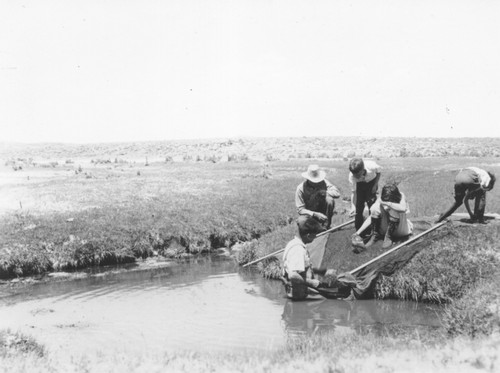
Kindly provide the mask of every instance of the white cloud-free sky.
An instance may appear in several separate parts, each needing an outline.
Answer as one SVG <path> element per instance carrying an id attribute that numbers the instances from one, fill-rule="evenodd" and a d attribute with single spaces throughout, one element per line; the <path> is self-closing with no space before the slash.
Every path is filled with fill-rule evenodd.
<path id="1" fill-rule="evenodd" d="M 36 1 L 2 0 L 0 9 L 0 141 L 39 142 L 91 142 L 161 140 L 210 137 L 367 135 L 372 136 L 500 136 L 500 32 L 498 26 L 500 2 L 492 0 L 357 0 L 52 0 Z"/>

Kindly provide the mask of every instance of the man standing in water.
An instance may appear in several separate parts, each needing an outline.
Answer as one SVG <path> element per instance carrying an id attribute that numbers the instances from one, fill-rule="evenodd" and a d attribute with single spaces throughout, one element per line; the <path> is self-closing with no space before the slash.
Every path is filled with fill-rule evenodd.
<path id="1" fill-rule="evenodd" d="M 486 223 L 484 216 L 486 201 L 486 192 L 493 189 L 496 179 L 494 174 L 476 167 L 469 167 L 461 170 L 457 175 L 455 179 L 454 192 L 455 201 L 448 210 L 440 215 L 436 223 L 439 223 L 448 217 L 464 203 L 472 222 L 477 222 L 482 224 Z M 474 209 L 474 213 L 472 213 L 469 203 L 469 199 L 475 199 Z"/>
<path id="2" fill-rule="evenodd" d="M 330 228 L 335 205 L 334 199 L 339 198 L 340 194 L 338 188 L 325 178 L 326 174 L 325 171 L 320 169 L 318 165 L 310 165 L 307 171 L 301 174 L 306 180 L 297 186 L 295 197 L 295 201 L 298 214 L 302 217 L 311 217 L 315 219 L 326 229 Z"/>
<path id="3" fill-rule="evenodd" d="M 308 287 L 316 288 L 320 285 L 320 281 L 314 278 L 314 273 L 319 273 L 323 274 L 326 272 L 312 267 L 309 254 L 307 250 L 306 245 L 312 242 L 318 233 L 325 230 L 316 219 L 306 216 L 300 216 L 297 220 L 297 234 L 286 246 L 283 256 L 283 280 L 288 297 L 294 300 L 298 300 L 305 299 L 308 294 Z"/>

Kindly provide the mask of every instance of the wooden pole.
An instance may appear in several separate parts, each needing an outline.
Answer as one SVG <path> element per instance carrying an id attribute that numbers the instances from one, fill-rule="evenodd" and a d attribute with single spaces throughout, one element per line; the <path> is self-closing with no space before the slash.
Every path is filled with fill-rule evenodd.
<path id="1" fill-rule="evenodd" d="M 246 267 L 259 262 L 268 258 L 276 255 L 279 254 L 284 251 L 284 248 L 267 255 L 263 257 L 250 262 L 243 265 L 242 267 Z M 326 231 L 322 232 L 317 235 L 316 234 L 316 238 L 325 234 L 330 233 L 341 228 L 354 222 L 354 219 L 351 220 L 346 222 L 330 229 Z"/>
<path id="2" fill-rule="evenodd" d="M 407 245 L 415 241 L 421 237 L 442 226 L 448 222 L 449 221 L 444 221 L 439 223 L 430 228 L 407 241 L 403 242 L 392 249 L 384 253 L 369 261 L 354 269 L 349 272 L 352 275 L 357 272 L 369 265 L 375 262 L 389 254 L 397 250 L 402 247 Z"/>
<path id="3" fill-rule="evenodd" d="M 265 256 L 263 257 L 248 263 L 245 264 L 241 267 L 246 267 L 250 265 L 255 264 L 263 260 L 276 255 L 284 251 L 286 249 L 282 248 L 284 249 L 281 249 Z"/>
<path id="4" fill-rule="evenodd" d="M 350 224 L 355 222 L 355 219 L 353 219 L 334 227 L 330 228 L 330 229 L 320 233 L 315 236 L 318 237 L 319 237 L 328 233 L 330 233 Z"/>

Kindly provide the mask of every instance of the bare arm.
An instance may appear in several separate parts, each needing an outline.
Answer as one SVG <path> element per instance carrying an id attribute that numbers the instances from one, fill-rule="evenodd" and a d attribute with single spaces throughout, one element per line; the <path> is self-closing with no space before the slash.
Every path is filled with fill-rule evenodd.
<path id="1" fill-rule="evenodd" d="M 311 267 L 307 270 L 305 281 L 307 285 L 311 287 L 316 288 L 319 286 L 320 282 L 319 280 L 315 279 L 314 278 L 314 274 L 316 270 Z"/>
<path id="2" fill-rule="evenodd" d="M 368 216 L 364 221 L 362 225 L 355 233 L 359 235 L 370 226 L 372 221 L 371 216 Z"/>
<path id="3" fill-rule="evenodd" d="M 355 212 L 356 208 L 355 205 L 356 207 L 356 192 L 354 191 L 352 191 L 351 196 L 351 212 Z"/>
<path id="4" fill-rule="evenodd" d="M 402 197 L 400 203 L 388 202 L 381 201 L 381 205 L 385 205 L 394 210 L 398 212 L 406 212 L 407 210 L 407 203 L 404 194 L 402 194 Z"/>

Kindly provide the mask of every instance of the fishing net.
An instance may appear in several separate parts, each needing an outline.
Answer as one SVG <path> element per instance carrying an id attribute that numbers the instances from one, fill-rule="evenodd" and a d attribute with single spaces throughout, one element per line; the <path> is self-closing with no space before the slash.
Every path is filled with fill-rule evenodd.
<path id="1" fill-rule="evenodd" d="M 350 226 L 339 231 L 319 237 L 308 246 L 313 267 L 322 268 L 334 268 L 338 274 L 335 278 L 326 278 L 321 281 L 328 282 L 329 286 L 323 289 L 318 289 L 318 293 L 327 298 L 344 298 L 350 296 L 360 299 L 372 298 L 377 278 L 381 275 L 389 276 L 404 267 L 420 251 L 430 246 L 432 242 L 449 234 L 453 226 L 470 225 L 468 214 L 454 214 L 452 218 L 453 224 L 449 226 L 445 223 L 436 229 L 431 218 L 412 219 L 414 230 L 412 236 L 406 238 L 409 244 L 398 247 L 404 240 L 396 242 L 394 246 L 388 249 L 382 249 L 382 239 L 368 249 L 358 254 L 354 254 L 352 250 L 351 238 L 355 231 L 354 227 Z M 485 219 L 489 220 L 491 224 L 500 224 L 500 214 L 485 214 Z M 418 239 L 413 239 L 420 235 Z"/>
<path id="2" fill-rule="evenodd" d="M 453 223 L 440 225 L 436 228 L 432 218 L 412 219 L 414 229 L 412 235 L 406 238 L 409 244 L 401 245 L 405 240 L 401 240 L 388 249 L 382 249 L 383 240 L 378 241 L 368 249 L 358 254 L 353 253 L 352 236 L 355 232 L 354 226 L 350 225 L 340 230 L 318 237 L 311 243 L 307 245 L 313 267 L 317 268 L 330 269 L 324 276 L 319 276 L 322 286 L 316 289 L 305 289 L 310 294 L 318 294 L 327 298 L 344 298 L 353 297 L 359 299 L 373 298 L 376 281 L 380 275 L 390 276 L 408 264 L 417 253 L 431 245 L 433 241 L 440 239 L 450 233 L 453 227 L 464 225 L 470 225 L 468 214 L 453 214 Z M 500 224 L 500 214 L 488 214 L 484 216 L 492 224 Z"/>
<path id="3" fill-rule="evenodd" d="M 359 254 L 354 254 L 352 250 L 351 238 L 355 231 L 354 226 L 320 237 L 307 246 L 313 267 L 322 268 L 335 268 L 335 278 L 321 278 L 323 283 L 329 283 L 328 287 L 318 289 L 318 293 L 328 298 L 344 298 L 348 296 L 353 296 L 360 299 L 373 297 L 373 288 L 379 275 L 389 276 L 406 265 L 412 258 L 416 254 L 434 240 L 447 232 L 445 227 L 435 230 L 415 241 L 394 251 L 353 273 L 353 269 L 357 268 L 363 264 L 391 249 L 382 249 L 382 240 L 377 242 L 367 250 Z M 426 220 L 413 221 L 414 227 L 413 238 L 432 227 L 432 223 Z M 404 241 L 394 243 L 394 247 Z"/>

